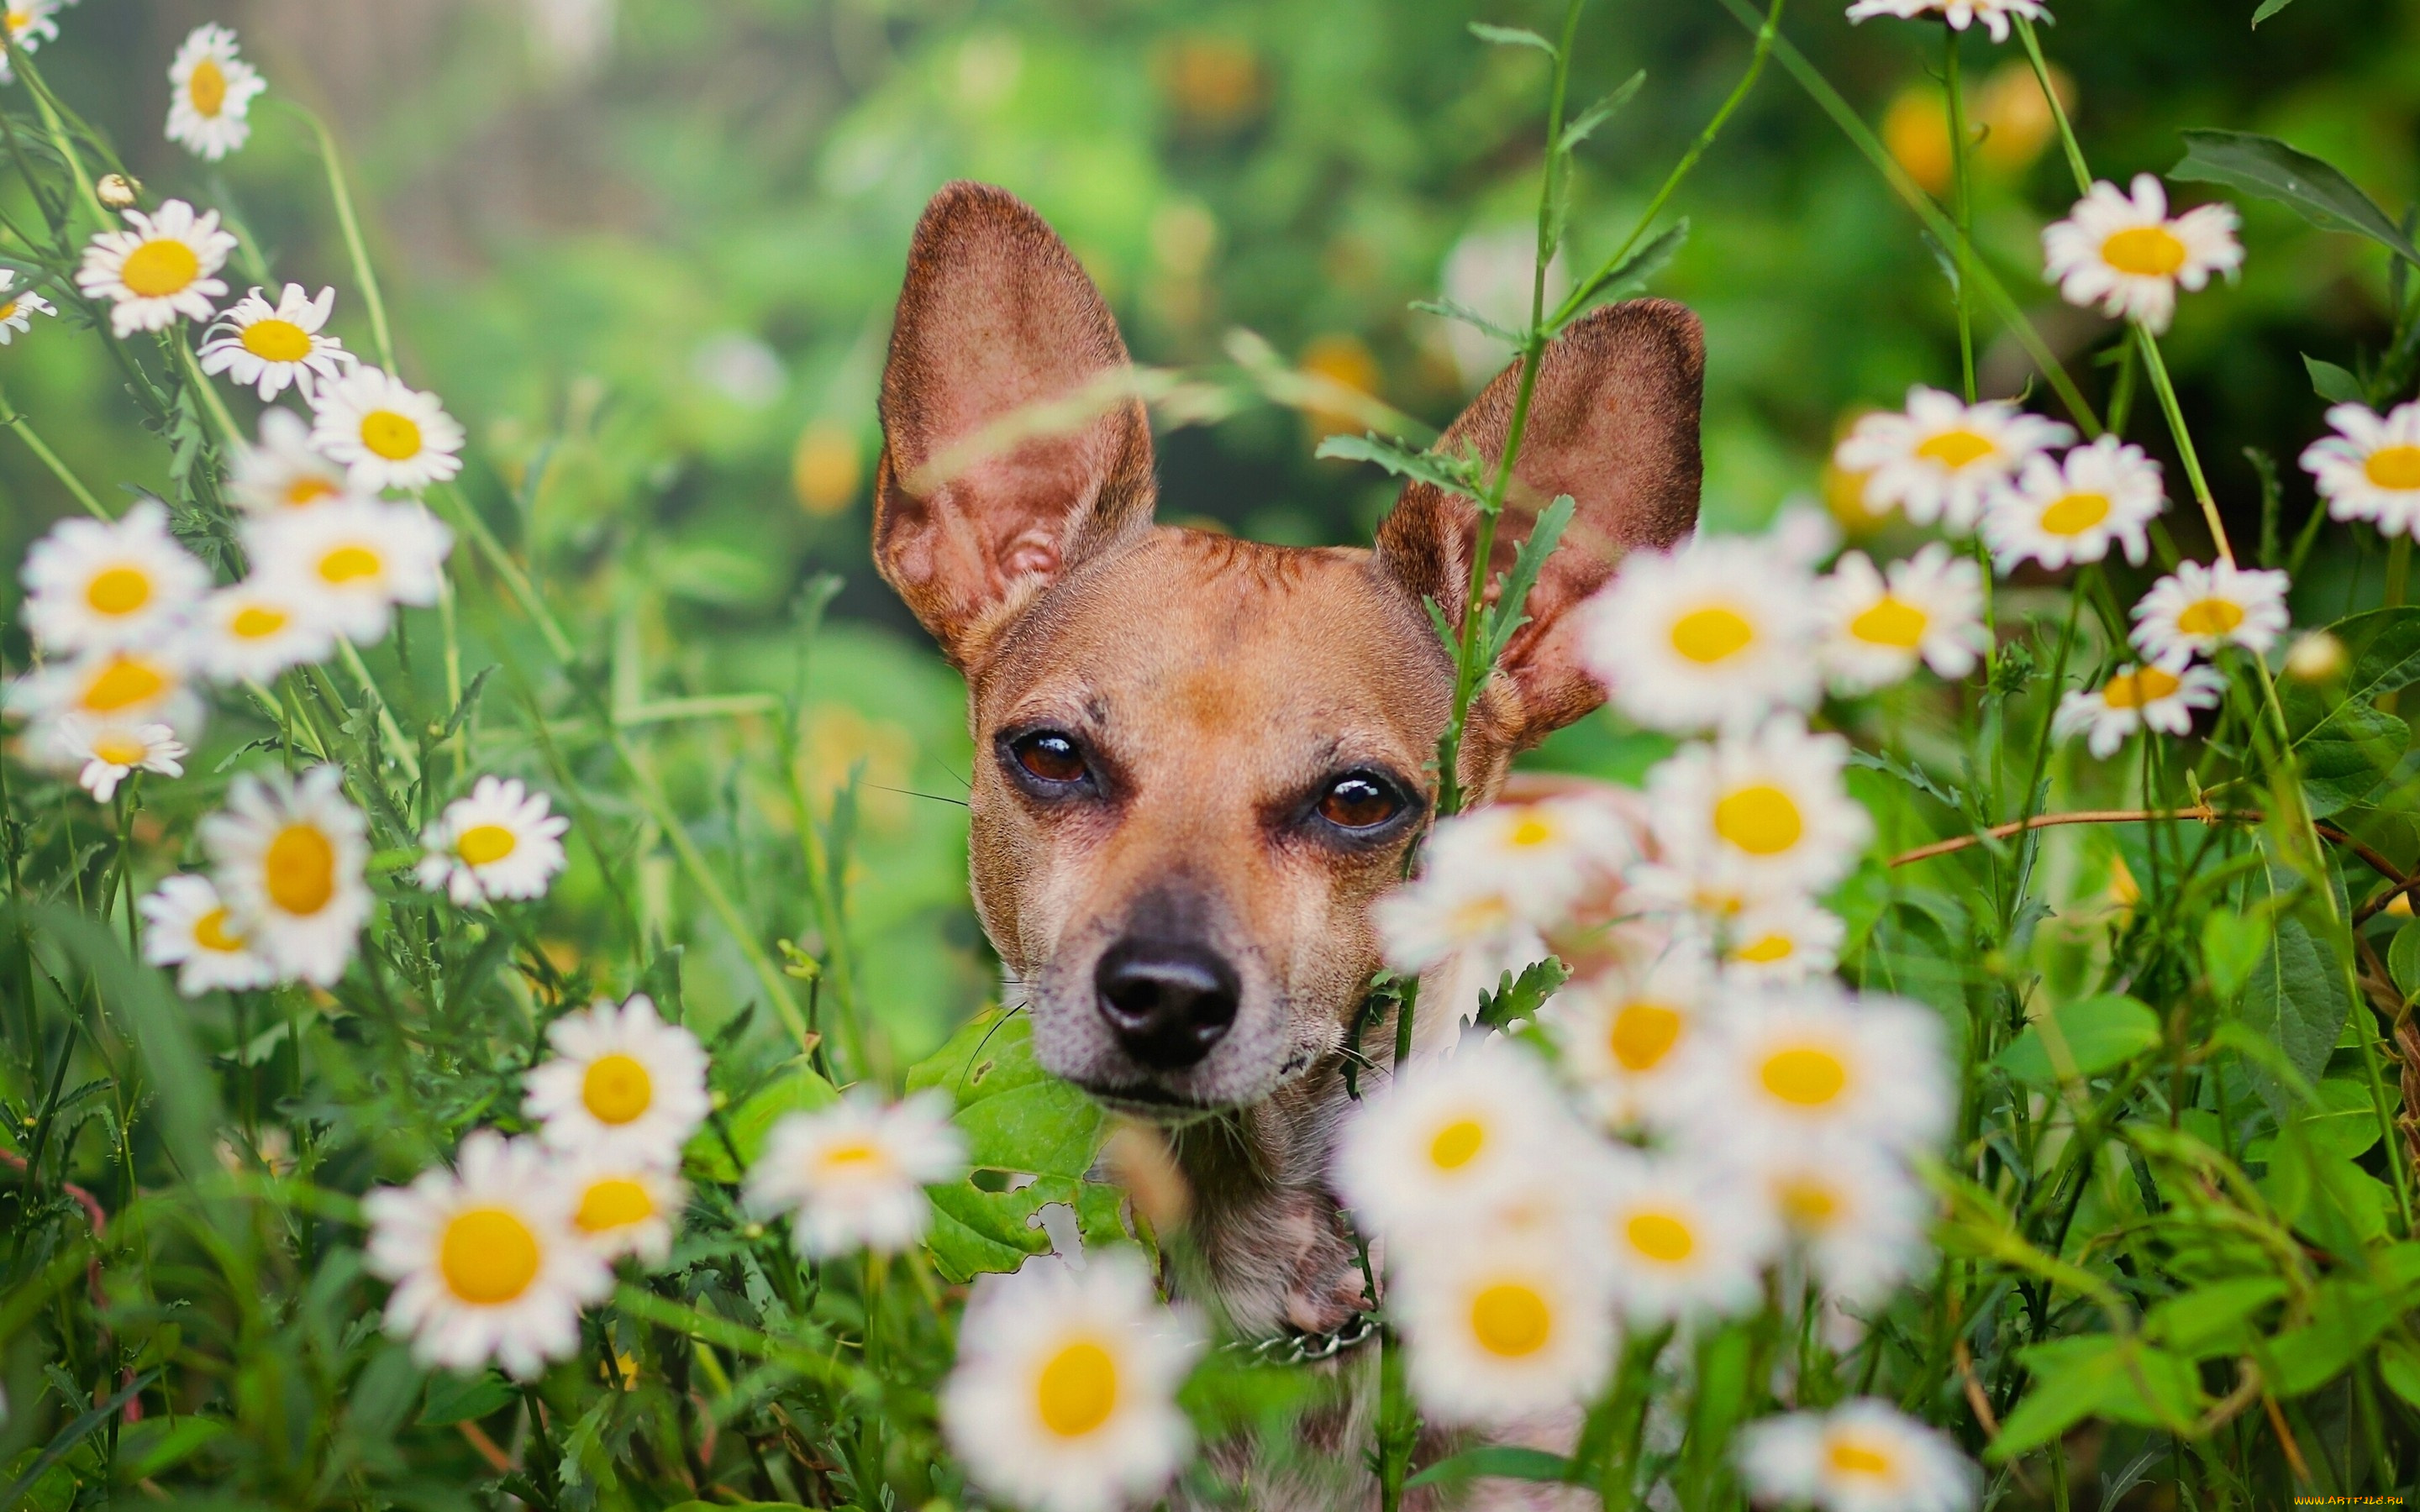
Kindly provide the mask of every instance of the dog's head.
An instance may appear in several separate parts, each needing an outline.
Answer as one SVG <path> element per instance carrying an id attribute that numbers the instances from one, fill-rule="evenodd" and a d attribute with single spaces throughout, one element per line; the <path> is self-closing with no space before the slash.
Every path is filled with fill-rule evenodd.
<path id="1" fill-rule="evenodd" d="M 1047 1067 L 1114 1103 L 1175 1115 L 1257 1101 L 1336 1051 L 1380 957 L 1368 905 L 1396 879 L 1435 799 L 1434 752 L 1449 717 L 1454 670 L 1421 601 L 1460 617 L 1479 519 L 1468 502 L 1420 483 L 1407 486 L 1371 550 L 1286 548 L 1155 524 L 1151 434 L 1114 319 L 1076 259 L 1041 218 L 1004 191 L 960 182 L 937 194 L 915 233 L 884 378 L 875 544 L 879 568 L 968 679 L 975 752 L 970 798 L 973 895 L 990 939 L 1030 993 L 1037 1051 Z M 1542 502 L 1569 493 L 1578 509 L 1469 725 L 1459 777 L 1470 792 L 1493 792 L 1514 750 L 1593 708 L 1602 695 L 1577 659 L 1575 609 L 1630 547 L 1673 543 L 1695 524 L 1702 340 L 1696 317 L 1675 303 L 1645 300 L 1596 311 L 1552 344 L 1540 369 L 1493 566 L 1502 570 Z M 1500 455 L 1518 386 L 1508 370 L 1454 423 L 1447 441 Z"/>

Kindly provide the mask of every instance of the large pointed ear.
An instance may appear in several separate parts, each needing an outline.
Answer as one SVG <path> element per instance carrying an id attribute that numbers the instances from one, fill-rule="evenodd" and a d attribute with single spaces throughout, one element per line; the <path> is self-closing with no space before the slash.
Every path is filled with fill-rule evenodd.
<path id="1" fill-rule="evenodd" d="M 1575 499 L 1575 516 L 1527 601 L 1528 622 L 1510 641 L 1502 662 L 1521 698 L 1508 734 L 1515 747 L 1528 745 L 1592 710 L 1605 696 L 1578 657 L 1578 608 L 1631 548 L 1668 547 L 1688 535 L 1696 524 L 1701 471 L 1699 432 L 1703 367 L 1703 331 L 1695 314 L 1668 300 L 1639 300 L 1601 308 L 1565 331 L 1543 356 L 1491 563 L 1490 601 L 1540 511 L 1560 494 Z M 1433 598 L 1459 628 L 1466 598 L 1479 517 L 1473 503 L 1426 483 L 1408 484 L 1377 534 L 1379 562 L 1413 594 Z M 1518 364 L 1497 377 L 1445 434 L 1442 449 L 1472 445 L 1492 464 L 1500 457 L 1517 396 Z"/>
<path id="2" fill-rule="evenodd" d="M 914 232 L 880 393 L 885 445 L 876 489 L 874 548 L 877 568 L 962 670 L 980 664 L 988 642 L 1032 596 L 1086 555 L 1149 522 L 1154 498 L 1151 445 L 1144 406 L 1117 381 L 1130 362 L 1110 311 L 1066 245 L 1030 207 L 1000 188 L 960 181 L 934 195 Z"/>

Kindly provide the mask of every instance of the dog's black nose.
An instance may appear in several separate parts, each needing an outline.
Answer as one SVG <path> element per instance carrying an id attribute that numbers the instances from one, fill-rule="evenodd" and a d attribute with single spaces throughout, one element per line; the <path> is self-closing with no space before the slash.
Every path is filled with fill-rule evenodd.
<path id="1" fill-rule="evenodd" d="M 1233 969 L 1221 956 L 1199 945 L 1128 938 L 1111 947 L 1101 958 L 1094 976 L 1100 1008 L 1128 1055 L 1153 1070 L 1176 1070 L 1198 1063 L 1229 1028 L 1237 1014 L 1240 988 Z"/>

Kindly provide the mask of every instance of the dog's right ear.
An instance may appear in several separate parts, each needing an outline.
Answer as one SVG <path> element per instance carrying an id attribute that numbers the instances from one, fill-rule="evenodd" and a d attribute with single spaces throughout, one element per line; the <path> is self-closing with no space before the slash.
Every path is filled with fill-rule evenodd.
<path id="1" fill-rule="evenodd" d="M 876 482 L 873 548 L 878 569 L 962 671 L 979 665 L 992 638 L 1030 598 L 1085 556 L 1149 523 L 1154 499 L 1151 441 L 1144 405 L 1116 381 L 1130 362 L 1111 313 L 1068 248 L 1032 208 L 1000 188 L 964 181 L 948 184 L 930 202 L 914 233 L 880 392 L 885 447 Z"/>

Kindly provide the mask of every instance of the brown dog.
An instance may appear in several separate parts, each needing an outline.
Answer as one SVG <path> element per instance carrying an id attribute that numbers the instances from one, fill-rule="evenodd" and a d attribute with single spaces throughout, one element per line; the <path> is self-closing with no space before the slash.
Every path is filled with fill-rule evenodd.
<path id="1" fill-rule="evenodd" d="M 1369 904 L 1399 877 L 1435 801 L 1434 753 L 1449 717 L 1453 666 L 1421 607 L 1424 596 L 1460 616 L 1478 518 L 1468 502 L 1419 483 L 1406 487 L 1372 549 L 1281 548 L 1154 524 L 1154 455 L 1143 404 L 1122 396 L 1085 422 L 938 469 L 1003 417 L 1112 386 L 1129 359 L 1110 312 L 1065 246 L 1033 210 L 996 187 L 955 182 L 936 194 L 915 232 L 880 396 L 885 440 L 874 529 L 877 565 L 967 679 L 975 751 L 970 805 L 973 896 L 985 930 L 1029 1004 L 1040 1059 L 1109 1105 L 1170 1124 L 1196 1200 L 1192 1235 L 1206 1274 L 1183 1280 L 1246 1337 L 1334 1330 L 1360 1305 L 1362 1279 L 1325 1176 L 1348 1093 L 1341 1072 L 1346 1035 L 1381 958 Z M 1529 600 L 1529 618 L 1472 711 L 1459 778 L 1481 799 L 1499 792 L 1512 753 L 1597 706 L 1602 692 L 1578 663 L 1576 609 L 1629 548 L 1669 546 L 1694 528 L 1699 482 L 1700 326 L 1681 305 L 1644 300 L 1600 309 L 1569 329 L 1544 354 L 1515 471 L 1525 498 L 1574 497 L 1577 515 Z M 1514 402 L 1515 372 L 1492 381 L 1446 437 L 1498 456 Z M 1493 567 L 1500 572 L 1528 526 L 1508 511 Z M 1383 1023 L 1366 1036 L 1378 1056 L 1393 1041 Z"/>

